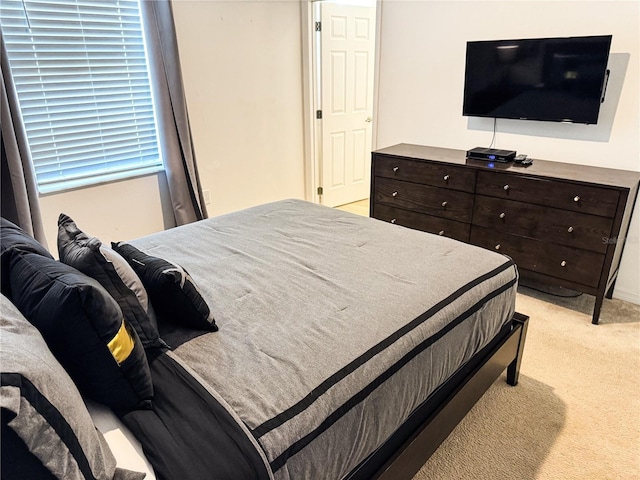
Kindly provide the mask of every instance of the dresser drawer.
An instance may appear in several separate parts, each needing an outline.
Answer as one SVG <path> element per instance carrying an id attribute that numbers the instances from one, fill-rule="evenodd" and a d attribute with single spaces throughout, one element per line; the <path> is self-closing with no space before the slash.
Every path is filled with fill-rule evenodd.
<path id="1" fill-rule="evenodd" d="M 470 224 L 447 219 L 392 207 L 380 204 L 374 204 L 374 217 L 381 220 L 406 227 L 444 236 L 468 243 L 470 232 Z"/>
<path id="2" fill-rule="evenodd" d="M 473 224 L 494 229 L 499 231 L 588 250 L 604 254 L 608 247 L 606 239 L 610 237 L 613 220 L 609 218 L 553 208 L 544 206 L 479 195 L 475 199 L 473 218 Z"/>
<path id="3" fill-rule="evenodd" d="M 613 218 L 616 212 L 620 192 L 616 190 L 590 185 L 585 185 L 553 180 L 542 179 L 495 172 L 479 171 L 476 190 L 478 194 L 538 204 L 557 208 Z"/>
<path id="4" fill-rule="evenodd" d="M 471 243 L 479 246 L 506 254 L 514 260 L 518 267 L 591 287 L 597 288 L 605 256 L 597 253 L 513 235 L 472 225 L 471 234 Z"/>
<path id="5" fill-rule="evenodd" d="M 470 223 L 473 209 L 473 194 L 447 189 L 384 178 L 375 178 L 376 186 L 373 201 L 379 203 L 463 222 Z"/>
<path id="6" fill-rule="evenodd" d="M 444 164 L 424 162 L 393 157 L 377 156 L 375 160 L 374 176 L 390 178 L 428 185 L 453 189 L 473 193 L 475 189 L 476 171 L 462 167 Z"/>

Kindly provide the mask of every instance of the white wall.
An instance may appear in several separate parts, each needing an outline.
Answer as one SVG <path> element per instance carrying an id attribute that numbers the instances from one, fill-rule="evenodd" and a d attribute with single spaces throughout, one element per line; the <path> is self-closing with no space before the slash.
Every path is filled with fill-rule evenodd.
<path id="1" fill-rule="evenodd" d="M 592 126 L 523 121 L 498 120 L 497 148 L 513 149 L 536 158 L 629 170 L 640 171 L 640 1 L 410 1 L 382 0 L 381 17 L 377 126 L 377 148 L 403 142 L 463 149 L 490 145 L 494 120 L 463 117 L 461 113 L 466 42 L 472 40 L 613 34 L 610 66 L 612 74 L 599 125 Z M 640 303 L 640 214 L 638 205 L 633 219 L 614 296 Z"/>
<path id="2" fill-rule="evenodd" d="M 169 203 L 166 178 L 163 172 L 157 174 L 44 196 L 40 198 L 40 203 L 49 250 L 57 258 L 57 220 L 60 213 L 64 213 L 74 219 L 79 227 L 89 235 L 97 237 L 107 244 L 112 241 L 128 240 L 160 231 L 175 225 L 172 211 Z"/>
<path id="3" fill-rule="evenodd" d="M 210 216 L 284 198 L 304 198 L 304 169 L 302 83 L 301 12 L 299 1 L 207 1 L 173 0 L 173 8 L 187 101 L 197 160 L 203 188 L 211 191 L 212 204 L 206 206 Z"/>

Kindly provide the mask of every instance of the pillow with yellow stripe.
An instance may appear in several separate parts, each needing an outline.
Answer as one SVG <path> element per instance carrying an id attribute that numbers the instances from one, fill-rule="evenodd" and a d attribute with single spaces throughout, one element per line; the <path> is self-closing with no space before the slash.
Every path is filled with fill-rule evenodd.
<path id="1" fill-rule="evenodd" d="M 103 436 L 96 428 L 84 402 L 72 380 L 57 360 L 52 355 L 41 335 L 4 295 L 0 295 L 0 395 L 1 411 L 0 452 L 2 460 L 0 476 L 3 480 L 16 479 L 63 480 L 94 480 L 141 479 L 145 477 L 145 473 L 124 472 L 117 468 L 116 461 Z"/>
<path id="2" fill-rule="evenodd" d="M 16 250 L 9 259 L 9 279 L 13 296 L 12 301 L 21 312 L 41 333 L 53 354 L 67 371 L 83 394 L 116 410 L 125 412 L 135 409 L 149 407 L 153 394 L 152 383 L 147 358 L 137 333 L 125 321 L 121 310 L 116 302 L 97 281 L 83 274 L 72 267 L 35 253 Z"/>

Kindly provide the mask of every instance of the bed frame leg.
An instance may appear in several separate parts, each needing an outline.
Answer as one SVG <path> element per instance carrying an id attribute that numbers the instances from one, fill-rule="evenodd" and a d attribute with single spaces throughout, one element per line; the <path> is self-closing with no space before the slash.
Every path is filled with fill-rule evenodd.
<path id="1" fill-rule="evenodd" d="M 516 357 L 507 369 L 507 383 L 512 386 L 518 385 L 519 373 L 523 354 L 528 325 L 529 317 L 516 312 L 514 315 L 514 322 L 520 325 L 520 334 L 518 348 Z"/>

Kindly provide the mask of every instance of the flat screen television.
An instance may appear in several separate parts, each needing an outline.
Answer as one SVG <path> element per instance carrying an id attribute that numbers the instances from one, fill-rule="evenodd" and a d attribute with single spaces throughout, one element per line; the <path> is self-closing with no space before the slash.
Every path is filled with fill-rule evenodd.
<path id="1" fill-rule="evenodd" d="M 608 73 L 607 65 L 612 35 L 596 36 L 483 41 L 471 41 L 467 43 L 463 109 L 463 116 L 469 116 L 567 122 L 589 124 L 597 123 L 601 103 Z"/>

